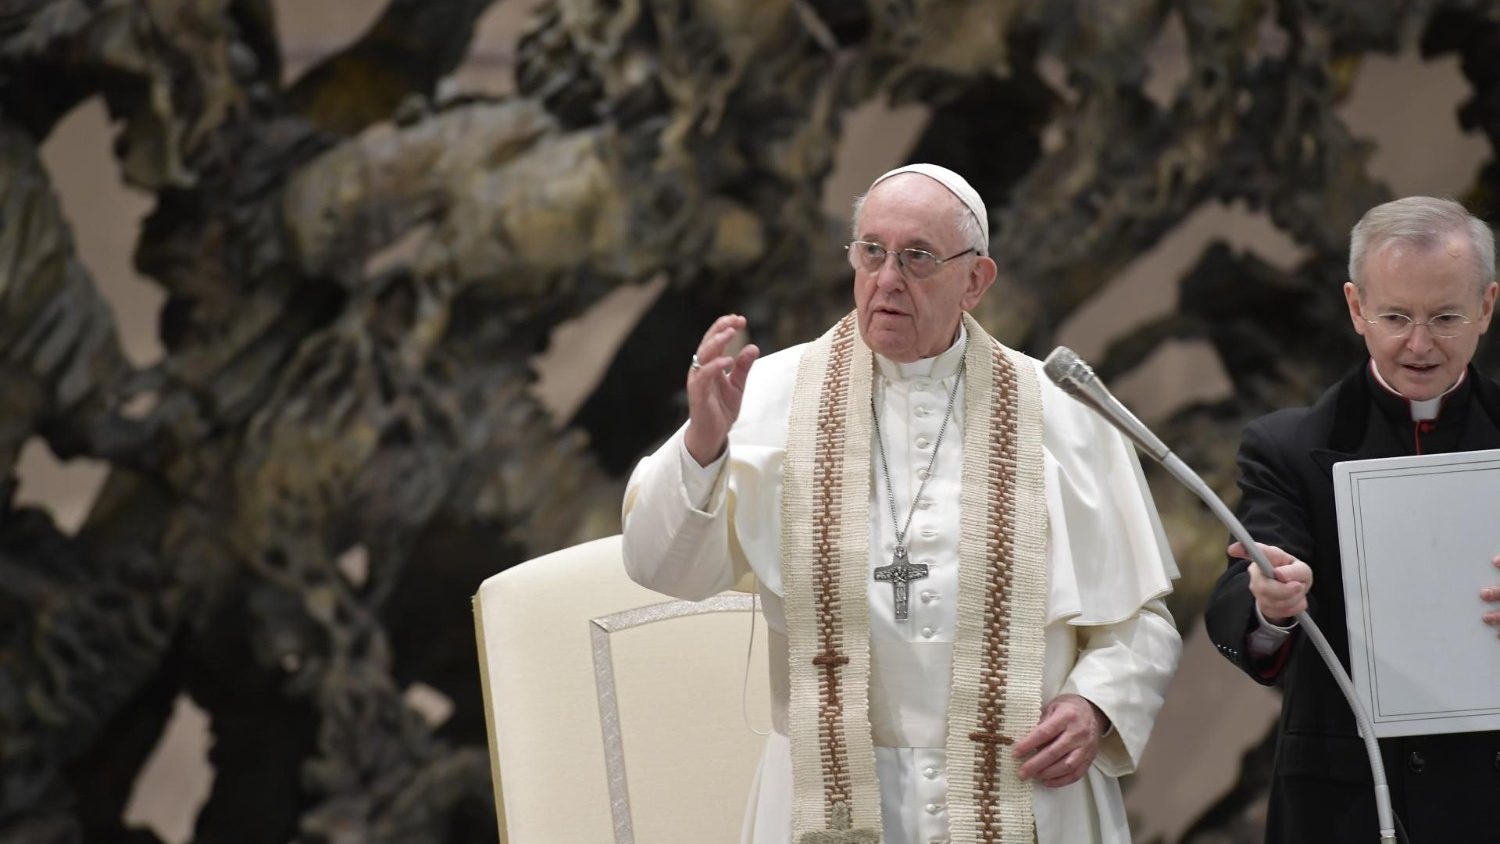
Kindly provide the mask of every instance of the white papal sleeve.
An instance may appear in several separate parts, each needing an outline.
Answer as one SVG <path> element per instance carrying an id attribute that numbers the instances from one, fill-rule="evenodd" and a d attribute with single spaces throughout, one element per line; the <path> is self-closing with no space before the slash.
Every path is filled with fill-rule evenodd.
<path id="1" fill-rule="evenodd" d="M 1110 720 L 1112 729 L 1101 741 L 1095 764 L 1105 773 L 1116 778 L 1135 772 L 1180 655 L 1180 637 L 1164 602 L 1158 598 L 1147 603 L 1136 615 L 1115 624 L 1076 627 L 1079 655 L 1060 692 L 1078 694 L 1098 706 Z"/>
<path id="2" fill-rule="evenodd" d="M 1048 623 L 1070 626 L 1075 644 L 1074 661 L 1058 692 L 1079 694 L 1099 707 L 1111 721 L 1112 729 L 1102 740 L 1095 764 L 1107 775 L 1118 777 L 1135 770 L 1181 654 L 1181 639 L 1164 601 L 1178 572 L 1138 460 L 1128 441 L 1105 422 L 1055 388 L 1044 386 L 1045 438 L 1050 547 Z"/>
<path id="3" fill-rule="evenodd" d="M 686 467 L 681 457 L 684 428 L 678 430 L 660 449 L 640 462 L 627 485 L 622 512 L 624 565 L 630 578 L 643 586 L 671 596 L 689 600 L 701 600 L 732 587 L 742 574 L 730 553 L 729 522 L 726 503 L 726 479 L 723 464 L 729 462 L 727 453 L 703 472 L 712 473 L 705 505 L 702 500 L 703 478 L 694 478 L 691 492 L 683 472 L 702 467 Z M 692 501 L 690 495 L 700 496 L 700 501 Z"/>

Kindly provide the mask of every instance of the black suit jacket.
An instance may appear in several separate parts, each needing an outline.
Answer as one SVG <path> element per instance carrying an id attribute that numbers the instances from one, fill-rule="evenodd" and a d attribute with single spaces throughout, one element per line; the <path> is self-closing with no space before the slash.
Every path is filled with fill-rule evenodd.
<path id="1" fill-rule="evenodd" d="M 1278 411 L 1251 422 L 1245 430 L 1238 458 L 1242 499 L 1236 513 L 1256 540 L 1281 547 L 1315 570 L 1308 608 L 1348 670 L 1348 641 L 1332 478 L 1333 464 L 1345 460 L 1500 448 L 1500 387 L 1470 367 L 1465 382 L 1445 399 L 1438 419 L 1419 426 L 1411 421 L 1407 403 L 1373 382 L 1368 361 L 1322 395 L 1312 407 Z M 1378 838 L 1368 758 L 1347 704 L 1307 637 L 1296 631 L 1275 657 L 1252 665 L 1246 636 L 1258 627 L 1246 561 L 1232 561 L 1212 593 L 1206 615 L 1207 629 L 1218 650 L 1259 683 L 1281 685 L 1284 694 L 1278 732 L 1267 832 L 1267 842 L 1377 842 Z M 1385 739 L 1380 742 L 1394 807 L 1414 844 L 1500 841 L 1500 822 L 1493 809 L 1500 800 L 1500 731 Z M 1475 625 L 1485 609 L 1475 595 Z"/>

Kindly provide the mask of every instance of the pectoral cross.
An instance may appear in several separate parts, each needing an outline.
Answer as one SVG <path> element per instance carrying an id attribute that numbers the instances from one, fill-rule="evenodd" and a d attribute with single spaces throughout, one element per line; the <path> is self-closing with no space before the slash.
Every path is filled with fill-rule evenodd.
<path id="1" fill-rule="evenodd" d="M 875 581 L 890 582 L 893 588 L 894 616 L 897 621 L 906 621 L 909 616 L 909 582 L 927 577 L 930 568 L 925 564 L 912 564 L 907 561 L 907 548 L 897 543 L 891 564 L 874 569 Z"/>

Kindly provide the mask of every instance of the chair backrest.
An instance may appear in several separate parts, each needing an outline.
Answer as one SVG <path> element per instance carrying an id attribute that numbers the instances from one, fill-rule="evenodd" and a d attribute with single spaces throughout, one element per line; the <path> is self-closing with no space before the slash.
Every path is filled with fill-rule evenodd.
<path id="1" fill-rule="evenodd" d="M 754 616 L 751 595 L 730 592 L 702 602 L 678 601 L 635 585 L 624 573 L 618 535 L 559 551 L 512 567 L 486 580 L 473 600 L 501 841 L 512 844 L 702 842 L 736 842 L 764 739 L 748 730 L 741 706 L 752 620 L 758 627 L 749 672 L 749 724 L 762 731 L 770 724 L 764 622 Z"/>

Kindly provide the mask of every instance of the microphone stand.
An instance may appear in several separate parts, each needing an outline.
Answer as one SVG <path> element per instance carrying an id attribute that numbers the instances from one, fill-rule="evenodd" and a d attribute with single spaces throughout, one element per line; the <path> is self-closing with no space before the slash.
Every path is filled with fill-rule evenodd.
<path id="1" fill-rule="evenodd" d="M 1211 488 L 1104 387 L 1090 367 L 1070 349 L 1058 346 L 1044 361 L 1044 373 L 1064 391 L 1092 409 L 1124 434 L 1142 451 L 1163 465 L 1170 474 L 1197 495 L 1245 548 L 1254 562 L 1267 577 L 1277 579 L 1272 565 L 1241 523 Z M 1396 840 L 1388 785 L 1372 722 L 1359 701 L 1352 683 L 1320 629 L 1306 611 L 1295 614 L 1296 619 L 1319 653 L 1353 712 L 1368 755 L 1373 781 L 1381 844 L 1396 844 Z"/>

